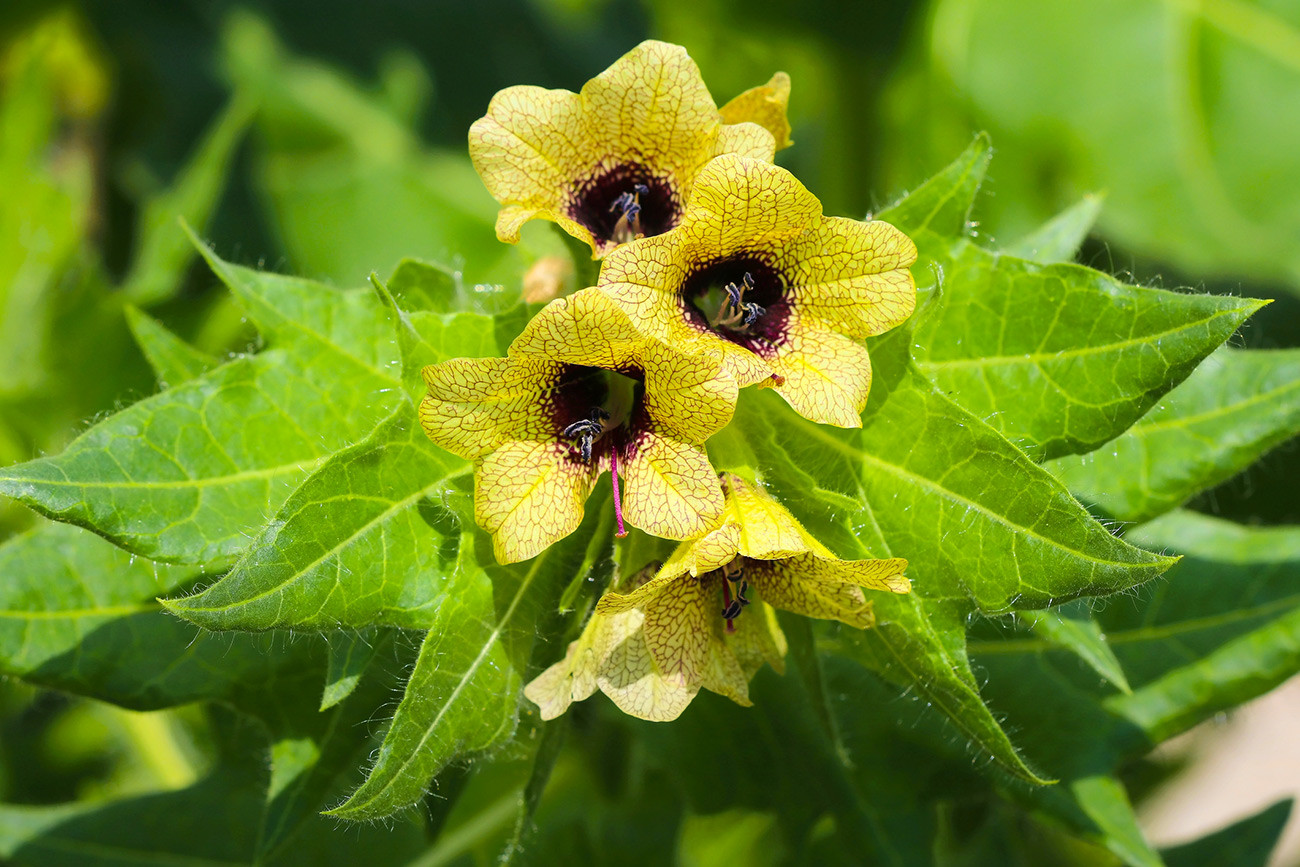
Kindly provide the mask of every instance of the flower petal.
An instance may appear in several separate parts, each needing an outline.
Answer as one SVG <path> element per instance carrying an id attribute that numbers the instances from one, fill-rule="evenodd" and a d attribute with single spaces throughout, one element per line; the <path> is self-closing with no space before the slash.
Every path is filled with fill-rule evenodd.
<path id="1" fill-rule="evenodd" d="M 742 529 L 736 543 L 739 553 L 750 559 L 773 560 L 801 554 L 820 547 L 794 517 L 776 500 L 740 477 L 727 472 L 723 477 L 724 489 L 727 495 L 727 517 Z"/>
<path id="2" fill-rule="evenodd" d="M 882 333 L 905 321 L 915 309 L 915 285 L 909 269 L 917 257 L 917 249 L 911 239 L 890 224 L 881 221 L 863 222 L 842 218 L 826 218 L 813 229 L 779 251 L 776 264 L 786 278 L 793 299 L 805 321 L 854 337 L 867 337 Z"/>
<path id="3" fill-rule="evenodd" d="M 581 96 L 566 90 L 551 90 L 529 85 L 508 87 L 497 93 L 490 102 L 487 114 L 472 125 L 469 134 L 469 150 L 472 161 L 489 192 L 500 202 L 523 208 L 559 211 L 575 178 L 586 174 L 598 159 L 597 144 L 587 134 Z M 517 211 L 511 220 L 515 241 L 518 236 L 518 224 L 523 222 Z M 502 225 L 499 217 L 498 234 L 502 240 L 509 240 L 501 233 Z"/>
<path id="4" fill-rule="evenodd" d="M 769 362 L 772 368 L 783 380 L 775 389 L 799 414 L 814 422 L 848 428 L 861 426 L 860 414 L 865 407 L 871 382 L 871 364 L 867 350 L 851 338 L 803 320 L 797 313 L 788 322 L 786 339 Z"/>
<path id="5" fill-rule="evenodd" d="M 509 355 L 515 357 L 531 355 L 562 362 L 614 369 L 625 365 L 636 358 L 645 339 L 636 331 L 622 309 L 606 295 L 591 287 L 547 304 L 529 323 L 509 347 Z"/>
<path id="6" fill-rule="evenodd" d="M 820 619 L 832 619 L 860 628 L 867 628 L 875 623 L 871 602 L 867 601 L 860 587 L 850 584 L 832 584 L 809 580 L 804 571 L 811 556 L 794 559 L 756 563 L 746 571 L 746 577 L 762 598 L 771 605 L 797 614 Z"/>
<path id="7" fill-rule="evenodd" d="M 702 687 L 729 698 L 742 706 L 752 706 L 748 691 L 748 682 L 751 674 L 746 672 L 733 650 L 722 637 L 720 618 L 714 618 L 712 628 L 715 632 L 715 639 L 709 642 L 709 653 L 707 663 L 702 673 Z"/>
<path id="8" fill-rule="evenodd" d="M 646 390 L 645 397 L 647 411 L 656 425 L 672 433 L 677 438 L 688 443 L 702 443 L 731 421 L 738 395 L 738 386 L 733 378 L 722 372 L 723 356 L 717 349 L 710 349 L 692 357 L 656 341 L 645 344 L 642 354 Z"/>
<path id="9" fill-rule="evenodd" d="M 739 123 L 720 126 L 711 157 L 726 154 L 735 154 L 741 156 L 770 162 L 774 159 L 775 147 L 771 132 L 757 123 Z"/>
<path id="10" fill-rule="evenodd" d="M 696 65 L 683 47 L 647 39 L 583 86 L 581 96 L 585 106 L 585 131 L 591 142 L 609 155 L 635 153 L 661 170 L 682 172 L 689 179 L 704 153 L 710 151 L 720 122 L 717 109 Z"/>
<path id="11" fill-rule="evenodd" d="M 599 474 L 599 467 L 571 461 L 568 446 L 554 442 L 521 441 L 507 443 L 482 460 L 475 475 L 475 517 L 478 524 L 493 535 L 494 549 L 498 562 L 505 564 L 531 558 L 553 543 L 573 532 L 582 520 L 584 504 Z"/>
<path id="12" fill-rule="evenodd" d="M 675 577 L 687 574 L 697 577 L 730 563 L 737 555 L 742 534 L 742 527 L 737 521 L 730 521 L 697 539 L 684 542 L 677 547 L 661 568 L 655 581 L 664 576 Z"/>
<path id="13" fill-rule="evenodd" d="M 808 578 L 827 583 L 850 584 L 862 586 L 870 589 L 902 594 L 910 592 L 911 582 L 904 574 L 909 561 L 901 558 L 882 559 L 848 560 L 815 556 L 806 559 L 801 567 Z"/>
<path id="14" fill-rule="evenodd" d="M 650 534 L 671 539 L 686 539 L 706 532 L 717 523 L 723 511 L 724 501 L 721 486 L 702 446 L 679 442 L 652 429 L 641 434 L 628 451 L 626 463 L 622 468 L 623 498 L 622 506 L 624 517 L 629 523 Z"/>
<path id="15" fill-rule="evenodd" d="M 677 680 L 664 677 L 651 654 L 642 629 L 636 629 L 614 646 L 602 662 L 597 680 L 598 686 L 621 710 L 630 715 L 652 721 L 670 721 L 677 718 L 699 691 L 700 683 L 682 684 Z M 634 616 L 640 622 L 641 612 L 629 612 L 629 623 Z"/>
<path id="16" fill-rule="evenodd" d="M 788 74 L 784 72 L 776 72 L 768 83 L 745 91 L 720 108 L 719 112 L 725 124 L 736 124 L 751 122 L 761 125 L 772 134 L 777 151 L 793 144 L 790 138 L 791 129 L 787 115 L 791 84 Z"/>
<path id="17" fill-rule="evenodd" d="M 718 602 L 716 586 L 695 578 L 680 578 L 641 607 L 645 615 L 643 630 L 647 646 L 658 668 L 669 683 L 684 688 L 700 684 L 710 663 L 710 643 L 722 640 L 714 632 L 714 623 L 718 618 Z"/>
<path id="18" fill-rule="evenodd" d="M 676 231 L 624 245 L 610 253 L 603 262 L 597 286 L 623 309 L 639 333 L 691 356 L 712 351 L 722 353 L 722 372 L 734 379 L 740 388 L 770 380 L 773 372 L 766 362 L 746 349 L 690 324 L 686 317 L 685 302 L 678 291 L 685 282 L 693 264 L 704 260 L 691 258 L 696 255 L 709 256 L 709 249 L 699 250 L 697 244 L 686 245 L 687 238 Z"/>
<path id="19" fill-rule="evenodd" d="M 600 665 L 614 647 L 633 632 L 639 630 L 643 619 L 640 612 L 633 611 L 608 617 L 592 616 L 576 641 L 570 643 L 564 659 L 552 665 L 525 687 L 524 695 L 539 706 L 541 718 L 545 720 L 553 719 L 564 713 L 572 702 L 585 700 L 596 691 Z"/>
<path id="20" fill-rule="evenodd" d="M 710 161 L 696 176 L 689 207 L 680 227 L 683 244 L 691 261 L 703 262 L 730 257 L 741 251 L 777 251 L 780 245 L 801 234 L 821 219 L 822 205 L 790 172 L 766 162 L 728 154 Z"/>
<path id="21" fill-rule="evenodd" d="M 780 626 L 774 609 L 760 599 L 755 599 L 735 623 L 735 631 L 725 637 L 748 679 L 752 677 L 766 661 L 778 674 L 785 674 L 784 657 L 788 649 L 788 643 Z"/>
<path id="22" fill-rule="evenodd" d="M 474 460 L 493 451 L 508 441 L 543 438 L 553 425 L 547 417 L 539 397 L 559 365 L 539 360 L 516 361 L 504 358 L 457 358 L 424 368 L 423 375 L 429 391 L 419 406 L 420 419 L 426 433 L 433 442 L 461 457 Z"/>

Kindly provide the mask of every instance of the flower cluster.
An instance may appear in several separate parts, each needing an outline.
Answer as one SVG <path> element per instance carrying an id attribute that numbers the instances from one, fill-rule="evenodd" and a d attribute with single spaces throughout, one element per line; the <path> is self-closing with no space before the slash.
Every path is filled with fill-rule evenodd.
<path id="1" fill-rule="evenodd" d="M 589 246 L 602 265 L 595 285 L 549 302 L 500 358 L 456 359 L 426 368 L 420 419 L 433 442 L 475 463 L 475 514 L 503 563 L 531 558 L 579 527 L 587 498 L 608 471 L 619 536 L 627 525 L 682 543 L 666 565 L 621 578 L 622 592 L 607 592 L 567 656 L 527 686 L 526 693 L 548 719 L 600 688 L 628 713 L 650 719 L 674 719 L 702 686 L 748 704 L 748 681 L 765 661 L 780 670 L 786 644 L 771 606 L 861 627 L 872 625 L 872 607 L 862 589 L 907 593 L 904 560 L 841 561 L 816 541 L 780 504 L 745 479 L 713 468 L 704 444 L 730 421 L 741 387 L 770 387 L 812 422 L 858 427 L 871 382 L 870 358 L 860 341 L 902 323 L 915 307 L 914 244 L 890 224 L 823 216 L 820 202 L 772 158 L 790 143 L 786 109 L 791 83 L 783 72 L 718 109 L 684 48 L 651 41 L 641 44 L 576 93 L 523 86 L 502 90 L 470 132 L 470 155 L 487 188 L 500 203 L 497 237 L 512 244 L 528 219 L 547 219 Z"/>

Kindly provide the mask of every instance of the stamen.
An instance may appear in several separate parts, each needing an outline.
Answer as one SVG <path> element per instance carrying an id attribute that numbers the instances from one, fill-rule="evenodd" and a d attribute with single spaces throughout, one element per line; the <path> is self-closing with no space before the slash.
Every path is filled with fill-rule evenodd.
<path id="1" fill-rule="evenodd" d="M 621 505 L 621 500 L 618 471 L 618 448 L 616 444 L 611 450 L 611 475 L 615 513 L 617 527 L 615 535 L 619 538 L 626 537 L 627 532 L 624 526 Z"/>
<path id="2" fill-rule="evenodd" d="M 745 292 L 753 290 L 756 284 L 751 272 L 745 272 L 740 284 L 729 283 L 722 287 L 726 297 L 714 319 L 710 324 L 714 328 L 725 328 L 738 331 L 746 331 L 760 318 L 766 314 L 766 308 L 752 302 L 744 301 Z"/>
<path id="3" fill-rule="evenodd" d="M 649 186 L 638 183 L 633 185 L 633 190 L 623 192 L 614 200 L 609 210 L 613 212 L 617 211 L 620 215 L 613 231 L 613 240 L 617 243 L 624 243 L 644 237 L 640 217 L 641 209 L 640 196 L 649 194 Z"/>

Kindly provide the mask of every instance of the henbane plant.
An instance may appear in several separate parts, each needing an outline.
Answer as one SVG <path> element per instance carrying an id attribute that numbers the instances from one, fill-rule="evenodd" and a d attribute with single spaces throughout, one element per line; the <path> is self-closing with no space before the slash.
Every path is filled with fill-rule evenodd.
<path id="1" fill-rule="evenodd" d="M 1132 686 L 1080 601 L 1138 592 L 1188 550 L 1174 511 L 1201 483 L 1164 466 L 1169 482 L 1125 519 L 1169 513 L 1135 545 L 1098 520 L 1109 500 L 1095 489 L 1124 468 L 1097 447 L 1143 436 L 1146 413 L 1177 414 L 1175 391 L 1264 302 L 1130 286 L 1067 260 L 1079 233 L 1036 246 L 1033 259 L 992 250 L 969 233 L 968 217 L 992 152 L 984 136 L 938 174 L 868 221 L 832 216 L 774 156 L 792 141 L 784 107 L 796 91 L 784 73 L 718 107 L 684 48 L 648 41 L 575 93 L 519 86 L 499 93 L 470 134 L 470 157 L 499 206 L 496 235 L 510 244 L 530 219 L 556 223 L 579 258 L 600 262 L 593 281 L 542 306 L 485 299 L 450 269 L 410 259 L 370 286 L 347 290 L 232 265 L 194 235 L 192 242 L 262 336 L 262 350 L 222 361 L 201 357 L 159 325 L 135 333 L 167 388 L 94 424 L 60 454 L 0 470 L 0 489 L 54 521 L 0 547 L 0 560 L 26 576 L 6 590 L 43 619 L 0 634 L 2 668 L 29 681 L 138 708 L 210 701 L 260 721 L 256 734 L 219 719 L 233 750 L 270 749 L 268 796 L 250 807 L 249 858 L 273 862 L 303 828 L 390 816 L 445 790 L 467 760 L 526 757 L 517 837 L 524 834 L 568 726 L 608 696 L 621 712 L 656 723 L 651 737 L 685 750 L 713 718 L 740 729 L 760 720 L 802 737 L 800 758 L 824 784 L 807 797 L 811 819 L 828 815 L 842 845 L 871 855 L 907 846 L 862 805 L 875 769 L 852 752 L 928 738 L 938 763 L 1132 861 L 1147 854 L 1116 776 L 1120 762 L 1218 709 L 1163 682 L 1171 666 Z M 1118 692 L 1053 690 L 996 632 L 1003 627 L 1074 655 Z M 1086 757 L 1047 742 L 1025 717 L 1003 725 L 1022 685 L 1068 718 L 1105 719 Z M 978 676 L 967 654 L 969 634 L 977 651 L 1004 653 Z M 868 715 L 843 706 L 843 694 L 877 702 Z M 1288 422 L 1278 419 L 1257 441 L 1275 442 Z"/>

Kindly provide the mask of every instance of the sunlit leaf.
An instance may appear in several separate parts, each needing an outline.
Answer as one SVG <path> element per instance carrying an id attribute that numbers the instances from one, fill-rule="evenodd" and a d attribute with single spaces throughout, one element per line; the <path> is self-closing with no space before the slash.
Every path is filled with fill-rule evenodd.
<path id="1" fill-rule="evenodd" d="M 1107 515 L 1123 521 L 1144 521 L 1173 509 L 1197 493 L 1236 475 L 1277 445 L 1300 434 L 1300 350 L 1248 351 L 1225 349 L 1215 354 L 1126 433 L 1088 455 L 1052 461 L 1050 467 L 1083 501 L 1094 504 Z"/>

